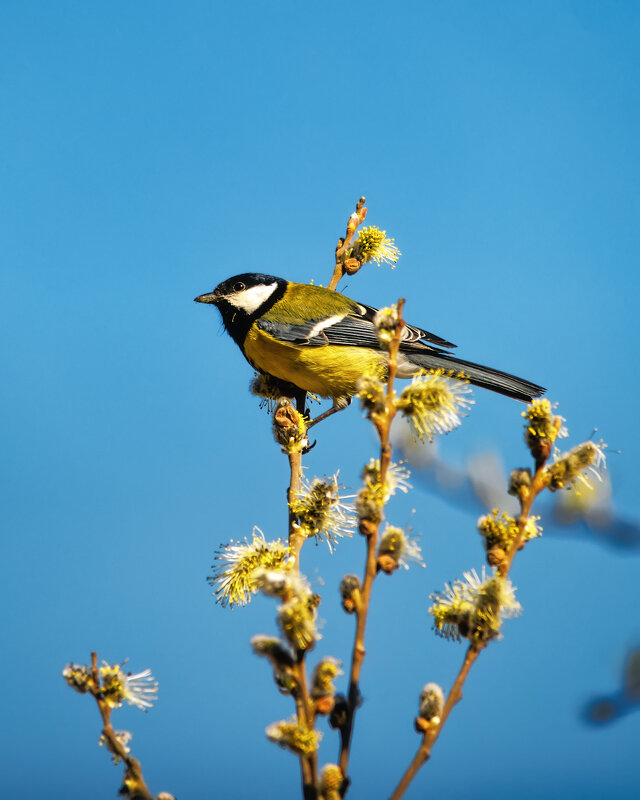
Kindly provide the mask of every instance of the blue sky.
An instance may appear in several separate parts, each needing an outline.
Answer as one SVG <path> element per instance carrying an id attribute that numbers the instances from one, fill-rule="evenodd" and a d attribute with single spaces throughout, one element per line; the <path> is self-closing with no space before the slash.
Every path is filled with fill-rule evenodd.
<path id="1" fill-rule="evenodd" d="M 269 419 L 246 389 L 253 373 L 220 327 L 216 312 L 191 301 L 234 273 L 256 270 L 298 281 L 329 282 L 334 245 L 358 196 L 367 195 L 370 221 L 388 230 L 404 254 L 396 270 L 370 268 L 342 285 L 344 292 L 375 307 L 406 296 L 406 318 L 459 344 L 461 356 L 515 372 L 547 386 L 577 444 L 596 427 L 611 449 L 609 464 L 616 508 L 627 519 L 640 517 L 637 486 L 638 212 L 640 117 L 640 8 L 623 2 L 325 4 L 273 3 L 6 3 L 0 8 L 0 176 L 2 387 L 4 622 L 3 785 L 6 797 L 114 798 L 121 774 L 98 747 L 97 709 L 65 687 L 59 672 L 67 661 L 86 661 L 92 648 L 114 663 L 128 656 L 134 672 L 150 666 L 160 683 L 160 702 L 147 716 L 128 708 L 115 716 L 116 725 L 134 730 L 133 747 L 153 791 L 167 790 L 184 800 L 218 797 L 293 797 L 298 790 L 297 761 L 265 741 L 264 726 L 292 711 L 274 689 L 267 666 L 249 653 L 250 636 L 275 631 L 273 602 L 261 599 L 233 613 L 216 606 L 205 581 L 217 546 L 258 526 L 272 539 L 285 534 L 286 461 L 271 440 Z M 504 639 L 482 656 L 428 766 L 406 796 L 491 797 L 497 784 L 518 798 L 617 797 L 637 796 L 638 713 L 598 730 L 583 726 L 579 711 L 590 696 L 617 690 L 624 654 L 640 640 L 639 551 L 611 549 L 589 536 L 566 537 L 551 529 L 518 558 L 513 576 L 525 614 L 506 623 Z M 431 679 L 448 688 L 463 656 L 462 647 L 435 639 L 427 613 L 428 594 L 483 560 L 474 515 L 418 489 L 390 506 L 390 519 L 420 532 L 427 567 L 376 581 L 353 763 L 353 798 L 387 796 L 418 745 L 412 724 L 420 687 Z M 465 425 L 440 441 L 442 457 L 461 467 L 476 452 L 494 448 L 507 468 L 527 464 L 518 403 L 478 391 Z M 340 611 L 336 587 L 344 572 L 361 572 L 363 543 L 356 537 L 334 555 L 309 545 L 303 566 L 322 595 L 323 636 L 316 653 L 346 658 L 354 622 Z M 319 427 L 307 474 L 332 474 L 356 488 L 361 466 L 376 451 L 372 433 L 356 406 Z M 334 761 L 337 743 L 327 728 L 320 760 Z"/>

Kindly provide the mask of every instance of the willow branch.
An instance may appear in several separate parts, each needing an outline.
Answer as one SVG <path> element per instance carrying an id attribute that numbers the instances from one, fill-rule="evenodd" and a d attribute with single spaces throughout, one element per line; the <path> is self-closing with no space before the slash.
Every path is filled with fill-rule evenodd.
<path id="1" fill-rule="evenodd" d="M 345 779 L 342 791 L 343 797 L 348 786 L 348 770 L 352 737 L 356 711 L 360 703 L 360 692 L 359 688 L 361 671 L 366 653 L 365 644 L 365 633 L 373 583 L 377 573 L 377 561 L 376 554 L 381 520 L 376 523 L 361 521 L 360 531 L 366 535 L 366 558 L 360 598 L 355 610 L 356 616 L 356 628 L 352 653 L 348 696 L 347 720 L 341 728 L 341 742 L 339 765 Z M 397 357 L 403 329 L 402 312 L 405 300 L 400 298 L 397 306 L 398 322 L 393 338 L 389 345 L 388 379 L 384 413 L 372 416 L 380 441 L 380 483 L 384 486 L 391 459 L 390 428 L 396 412 L 394 385 L 397 369 Z"/>
<path id="2" fill-rule="evenodd" d="M 350 217 L 347 225 L 345 237 L 339 239 L 335 253 L 335 265 L 332 277 L 328 289 L 335 290 L 341 278 L 347 273 L 352 274 L 358 270 L 361 265 L 357 260 L 348 258 L 351 243 L 356 230 L 366 217 L 367 213 L 367 209 L 364 204 L 366 201 L 364 196 L 359 199 L 356 205 L 356 210 Z"/>
<path id="3" fill-rule="evenodd" d="M 292 570 L 300 572 L 300 558 L 301 550 L 306 538 L 300 531 L 297 522 L 296 516 L 291 509 L 292 501 L 299 496 L 302 476 L 302 451 L 299 449 L 288 452 L 290 472 L 289 486 L 286 491 L 288 515 L 288 541 L 293 557 Z M 295 676 L 297 689 L 294 695 L 296 706 L 296 714 L 299 725 L 309 730 L 314 729 L 314 708 L 309 696 L 307 685 L 305 651 L 299 650 L 297 656 L 295 667 Z M 308 756 L 304 755 L 299 756 L 302 784 L 303 800 L 317 800 L 317 753 Z M 281 406 L 274 418 L 274 425 L 285 431 L 291 421 L 291 414 L 298 414 L 291 408 Z"/>
<path id="4" fill-rule="evenodd" d="M 294 569 L 299 573 L 302 547 L 306 538 L 298 529 L 296 516 L 291 509 L 292 500 L 299 495 L 302 476 L 302 452 L 289 452 L 290 480 L 287 492 L 288 520 L 288 542 L 294 558 Z M 350 216 L 344 238 L 339 240 L 335 254 L 335 267 L 329 286 L 330 290 L 334 290 L 347 268 L 346 263 L 350 245 L 356 230 L 366 217 L 367 209 L 364 205 L 366 199 L 362 196 L 356 205 L 356 211 Z M 296 696 L 296 709 L 298 722 L 310 730 L 315 726 L 315 709 L 308 692 L 304 651 L 299 651 L 296 667 L 296 678 L 298 689 Z M 317 752 L 310 757 L 300 756 L 300 760 L 304 800 L 311 800 L 317 796 Z M 334 404 L 334 408 L 307 423 L 307 429 L 333 414 L 339 407 Z M 274 423 L 283 427 L 287 420 L 275 418 Z M 304 410 L 304 398 L 301 407 L 297 408 L 300 412 Z M 373 560 L 375 569 L 375 544 L 374 542 Z"/>
<path id="5" fill-rule="evenodd" d="M 462 697 L 462 689 L 471 667 L 481 652 L 472 645 L 467 650 L 464 661 L 452 688 L 448 695 L 442 711 L 440 723 L 425 733 L 421 745 L 390 798 L 390 800 L 398 800 L 403 797 L 406 790 L 422 766 L 429 760 L 432 748 L 439 735 L 443 725 L 453 708 Z"/>
<path id="6" fill-rule="evenodd" d="M 94 695 L 99 709 L 103 724 L 102 735 L 107 745 L 108 750 L 125 764 L 124 784 L 127 789 L 127 796 L 133 800 L 155 800 L 147 786 L 142 774 L 140 762 L 131 755 L 116 735 L 111 723 L 111 714 L 112 708 L 99 696 Z M 92 651 L 91 656 L 92 676 L 96 687 L 100 685 L 97 663 L 97 653 Z"/>
<path id="7" fill-rule="evenodd" d="M 452 710 L 462 697 L 462 690 L 471 668 L 484 648 L 471 644 L 467 650 L 462 666 L 450 691 L 447 696 L 439 721 L 435 724 L 430 725 L 424 733 L 421 745 L 390 798 L 390 800 L 398 800 L 403 797 L 406 790 L 421 767 L 429 760 L 433 746 L 438 738 L 444 725 Z M 530 490 L 524 498 L 520 498 L 521 511 L 517 521 L 518 532 L 503 561 L 498 568 L 498 572 L 503 578 L 507 578 L 513 563 L 516 552 L 521 549 L 525 541 L 527 523 L 533 502 L 545 485 L 543 476 L 545 460 L 537 463 Z"/>
<path id="8" fill-rule="evenodd" d="M 300 572 L 300 553 L 306 537 L 298 529 L 296 517 L 291 510 L 291 501 L 299 495 L 302 475 L 302 452 L 289 452 L 288 457 L 290 469 L 290 480 L 287 492 L 288 524 L 288 540 L 294 559 L 293 568 L 296 572 Z M 314 727 L 313 709 L 309 696 L 307 686 L 305 652 L 299 651 L 295 667 L 297 690 L 295 697 L 296 703 L 296 714 L 298 723 L 310 730 Z M 314 800 L 317 796 L 317 753 L 310 756 L 299 755 L 301 772 L 303 800 Z"/>
<path id="9" fill-rule="evenodd" d="M 295 559 L 294 564 L 294 569 L 299 572 L 300 568 L 300 555 L 302 547 L 306 538 L 298 529 L 296 517 L 291 510 L 291 503 L 299 495 L 302 475 L 302 452 L 295 452 L 288 455 L 290 470 L 290 480 L 287 492 L 288 522 L 288 536 L 289 546 Z"/>
<path id="10" fill-rule="evenodd" d="M 299 651 L 295 668 L 295 673 L 297 685 L 296 701 L 298 718 L 299 723 L 309 730 L 313 730 L 315 723 L 315 712 L 314 705 L 309 695 L 306 674 L 305 651 Z M 308 756 L 300 756 L 301 769 L 303 780 L 303 797 L 307 800 L 316 800 L 318 793 L 318 772 L 317 751 Z"/>
<path id="11" fill-rule="evenodd" d="M 503 577 L 507 577 L 512 566 L 515 555 L 522 547 L 525 541 L 526 531 L 526 526 L 534 500 L 546 485 L 544 478 L 544 468 L 546 460 L 537 464 L 536 468 L 529 491 L 525 497 L 520 499 L 521 511 L 517 521 L 518 533 L 513 543 L 509 549 L 503 562 L 499 567 L 498 571 Z"/>

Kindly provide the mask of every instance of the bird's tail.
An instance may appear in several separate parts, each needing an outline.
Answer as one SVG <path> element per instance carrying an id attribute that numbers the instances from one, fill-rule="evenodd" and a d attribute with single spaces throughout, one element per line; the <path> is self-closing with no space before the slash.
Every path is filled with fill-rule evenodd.
<path id="1" fill-rule="evenodd" d="M 527 402 L 541 395 L 545 392 L 544 388 L 527 380 L 489 367 L 462 360 L 446 353 L 421 352 L 401 350 L 403 364 L 399 363 L 398 377 L 409 377 L 419 369 L 433 370 L 438 369 L 461 371 L 470 384 L 493 391 L 508 397 Z M 410 365 L 414 367 L 410 373 Z"/>

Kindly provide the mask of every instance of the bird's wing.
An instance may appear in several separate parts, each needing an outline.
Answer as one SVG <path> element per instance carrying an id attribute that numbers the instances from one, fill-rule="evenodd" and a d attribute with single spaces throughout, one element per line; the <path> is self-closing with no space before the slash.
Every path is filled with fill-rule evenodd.
<path id="1" fill-rule="evenodd" d="M 380 344 L 373 321 L 377 309 L 358 304 L 351 311 L 295 323 L 289 322 L 277 322 L 270 319 L 268 314 L 257 320 L 256 324 L 262 330 L 279 340 L 305 346 L 323 346 L 329 344 L 337 346 L 358 346 L 379 348 Z M 449 348 L 455 345 L 422 329 L 404 323 L 402 343 L 419 347 L 426 342 Z"/>
<path id="2" fill-rule="evenodd" d="M 432 333 L 418 327 L 409 324 L 405 322 L 402 339 L 404 343 L 421 342 L 428 342 L 444 348 L 455 348 L 456 345 Z M 364 311 L 364 318 L 372 323 L 374 317 L 378 310 L 363 304 L 358 304 Z"/>

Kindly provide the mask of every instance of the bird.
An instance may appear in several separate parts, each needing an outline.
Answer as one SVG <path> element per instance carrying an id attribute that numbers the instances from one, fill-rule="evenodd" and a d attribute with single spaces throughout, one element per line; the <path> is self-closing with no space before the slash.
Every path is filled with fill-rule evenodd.
<path id="1" fill-rule="evenodd" d="M 385 375 L 388 363 L 388 353 L 380 342 L 374 320 L 377 310 L 330 289 L 315 285 L 290 282 L 280 277 L 259 273 L 243 273 L 223 281 L 212 291 L 195 298 L 195 302 L 213 304 L 220 312 L 225 330 L 236 343 L 251 366 L 260 373 L 274 379 L 282 386 L 284 394 L 295 398 L 299 409 L 304 407 L 306 393 L 334 400 L 334 406 L 344 406 L 357 391 L 359 378 L 369 374 Z M 471 384 L 520 401 L 528 402 L 544 393 L 544 388 L 530 381 L 492 368 L 457 358 L 449 352 L 456 345 L 419 327 L 405 323 L 397 357 L 397 378 L 410 378 L 421 371 L 442 370 Z"/>

